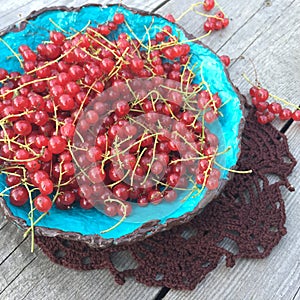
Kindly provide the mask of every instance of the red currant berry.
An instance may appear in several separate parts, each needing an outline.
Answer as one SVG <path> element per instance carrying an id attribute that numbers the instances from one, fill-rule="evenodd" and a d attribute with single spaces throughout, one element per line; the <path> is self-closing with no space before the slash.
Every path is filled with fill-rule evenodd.
<path id="1" fill-rule="evenodd" d="M 62 153 L 65 149 L 67 145 L 66 140 L 59 136 L 52 136 L 49 140 L 48 145 L 48 149 L 54 154 L 58 154 Z"/>
<path id="2" fill-rule="evenodd" d="M 52 180 L 48 179 L 50 178 L 46 178 L 42 180 L 41 181 L 39 185 L 39 189 L 42 195 L 48 195 L 52 193 L 53 192 L 53 188 L 54 188 Z"/>
<path id="3" fill-rule="evenodd" d="M 223 56 L 220 56 L 221 61 L 223 62 L 226 67 L 228 67 L 229 66 L 231 61 L 229 56 L 225 55 L 221 55 Z"/>
<path id="4" fill-rule="evenodd" d="M 11 203 L 15 206 L 23 206 L 28 200 L 29 196 L 28 192 L 26 188 L 22 186 L 18 186 L 18 187 L 13 188 L 10 192 L 9 198 Z"/>
<path id="5" fill-rule="evenodd" d="M 215 1 L 213 0 L 204 0 L 203 6 L 204 10 L 209 11 L 213 9 L 215 5 Z"/>
<path id="6" fill-rule="evenodd" d="M 117 13 L 114 15 L 113 22 L 118 25 L 123 23 L 125 19 L 124 14 L 120 13 Z"/>
<path id="7" fill-rule="evenodd" d="M 300 110 L 297 110 L 293 112 L 292 117 L 294 121 L 300 121 Z"/>

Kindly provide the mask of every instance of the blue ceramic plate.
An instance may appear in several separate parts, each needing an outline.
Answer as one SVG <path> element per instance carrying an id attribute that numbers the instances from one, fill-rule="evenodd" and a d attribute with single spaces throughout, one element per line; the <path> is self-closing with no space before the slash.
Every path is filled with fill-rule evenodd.
<path id="1" fill-rule="evenodd" d="M 87 211 L 77 207 L 67 211 L 62 211 L 55 208 L 51 209 L 50 214 L 41 220 L 36 228 L 37 233 L 49 236 L 57 236 L 84 241 L 95 247 L 104 247 L 114 244 L 119 244 L 139 240 L 175 225 L 188 221 L 216 196 L 217 192 L 210 192 L 205 189 L 197 198 L 192 196 L 186 201 L 181 203 L 180 198 L 173 203 L 163 203 L 157 206 L 150 205 L 146 207 L 134 207 L 132 215 L 112 231 L 101 235 L 100 232 L 111 227 L 117 223 L 118 219 L 110 218 L 95 209 Z M 160 28 L 166 25 L 173 27 L 173 32 L 177 32 L 180 41 L 187 41 L 192 38 L 179 26 L 170 22 L 158 15 L 150 15 L 146 12 L 133 10 L 123 6 L 115 5 L 104 7 L 97 5 L 90 5 L 73 9 L 62 7 L 46 9 L 34 13 L 28 17 L 28 21 L 10 29 L 0 37 L 16 51 L 21 44 L 27 44 L 34 49 L 41 42 L 49 39 L 49 30 L 58 30 L 49 19 L 67 31 L 71 28 L 78 31 L 83 29 L 90 21 L 92 26 L 111 20 L 116 11 L 123 13 L 130 26 L 140 40 L 145 36 L 145 26 L 149 29 L 151 22 L 155 24 L 149 32 L 152 38 Z M 190 62 L 191 66 L 195 65 L 202 66 L 203 78 L 209 83 L 212 93 L 218 92 L 222 100 L 227 99 L 231 100 L 221 108 L 222 116 L 210 129 L 221 139 L 220 151 L 230 147 L 232 149 L 222 156 L 222 165 L 229 169 L 235 167 L 240 151 L 240 137 L 243 124 L 243 112 L 240 96 L 230 81 L 221 61 L 215 53 L 199 42 L 190 43 L 192 58 Z M 22 207 L 15 207 L 6 199 L 2 199 L 1 204 L 7 216 L 12 218 L 21 228 L 27 228 L 30 223 L 28 218 L 29 204 Z M 11 54 L 10 50 L 0 41 L 0 66 L 5 68 L 9 71 L 21 71 L 19 63 Z M 227 171 L 222 171 L 220 190 L 228 180 L 230 176 Z M 0 179 L 0 190 L 5 189 L 5 179 L 3 175 Z M 133 36 L 126 26 L 122 25 L 116 34 L 122 30 Z M 195 83 L 201 82 L 200 74 L 196 74 Z"/>

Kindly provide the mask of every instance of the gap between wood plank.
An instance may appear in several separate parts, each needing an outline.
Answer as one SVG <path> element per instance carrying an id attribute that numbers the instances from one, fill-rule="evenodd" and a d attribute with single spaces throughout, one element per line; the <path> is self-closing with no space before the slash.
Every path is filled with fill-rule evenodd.
<path id="1" fill-rule="evenodd" d="M 8 222 L 4 223 L 0 228 L 1 231 L 6 225 L 7 227 Z"/>
<path id="2" fill-rule="evenodd" d="M 27 241 L 27 238 L 23 239 L 10 253 L 4 258 L 4 260 L 0 262 L 0 266 L 15 252 L 20 246 L 21 245 L 25 242 L 26 239 Z"/>
<path id="3" fill-rule="evenodd" d="M 300 292 L 300 287 L 299 287 L 296 293 L 292 299 L 293 300 L 295 300 L 297 296 Z"/>
<path id="4" fill-rule="evenodd" d="M 151 11 L 151 13 L 155 12 L 159 9 L 161 8 L 169 2 L 170 2 L 170 0 L 166 0 L 160 4 L 155 8 Z"/>
<path id="5" fill-rule="evenodd" d="M 27 265 L 23 267 L 13 280 L 0 292 L 0 297 L 3 293 L 3 291 L 4 293 L 6 289 L 14 282 L 27 267 L 38 257 L 36 255 Z"/>
<path id="6" fill-rule="evenodd" d="M 164 287 L 163 287 L 154 299 L 155 300 L 160 300 L 164 298 L 170 290 L 170 288 Z"/>

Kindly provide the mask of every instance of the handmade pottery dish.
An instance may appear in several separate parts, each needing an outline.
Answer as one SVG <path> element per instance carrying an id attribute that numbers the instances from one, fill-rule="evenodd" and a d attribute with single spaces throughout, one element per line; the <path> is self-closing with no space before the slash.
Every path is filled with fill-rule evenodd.
<path id="1" fill-rule="evenodd" d="M 6 30 L 1 34 L 1 38 L 4 42 L 0 43 L 0 67 L 10 72 L 14 71 L 23 72 L 18 59 L 12 55 L 12 51 L 17 52 L 20 45 L 27 44 L 34 50 L 41 42 L 49 40 L 49 31 L 61 29 L 65 31 L 84 31 L 88 24 L 92 26 L 112 20 L 116 12 L 124 14 L 128 26 L 121 24 L 115 32 L 108 36 L 108 39 L 113 40 L 122 32 L 127 33 L 129 37 L 147 42 L 149 38 L 153 39 L 158 31 L 165 26 L 170 26 L 178 38 L 178 42 L 186 42 L 190 47 L 191 56 L 188 66 L 198 70 L 194 72 L 193 84 L 199 84 L 205 80 L 208 84 L 212 94 L 218 93 L 224 104 L 220 108 L 220 116 L 217 121 L 208 126 L 209 130 L 217 136 L 220 142 L 218 151 L 223 153 L 218 159 L 218 164 L 222 166 L 219 187 L 213 190 L 204 189 L 199 193 L 192 193 L 182 202 L 187 193 L 179 193 L 178 199 L 170 203 L 163 202 L 158 205 L 149 205 L 145 208 L 133 204 L 133 212 L 115 228 L 109 231 L 104 232 L 118 223 L 121 217 L 110 217 L 96 209 L 84 210 L 79 205 L 67 210 L 61 210 L 53 206 L 47 216 L 41 219 L 35 227 L 35 234 L 51 237 L 58 236 L 67 239 L 83 241 L 94 247 L 104 248 L 109 246 L 138 241 L 159 232 L 188 221 L 201 211 L 204 207 L 218 195 L 231 176 L 229 169 L 235 168 L 240 152 L 240 141 L 244 124 L 243 109 L 243 99 L 230 80 L 228 73 L 219 57 L 209 48 L 184 31 L 179 25 L 170 22 L 161 16 L 118 5 L 105 6 L 93 5 L 88 5 L 77 8 L 57 7 L 43 9 L 33 13 L 22 23 Z M 30 222 L 28 215 L 30 208 L 29 202 L 23 206 L 18 207 L 11 204 L 8 196 L 4 196 L 0 202 L 6 216 L 24 230 L 30 228 Z M 4 191 L 7 186 L 4 173 L 0 178 L 0 190 Z"/>

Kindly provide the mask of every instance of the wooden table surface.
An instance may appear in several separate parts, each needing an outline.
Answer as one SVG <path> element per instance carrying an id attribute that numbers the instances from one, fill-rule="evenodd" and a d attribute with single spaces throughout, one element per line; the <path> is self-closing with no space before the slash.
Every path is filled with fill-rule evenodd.
<path id="1" fill-rule="evenodd" d="M 246 299 L 263 300 L 274 299 L 295 300 L 300 298 L 300 175 L 299 168 L 297 165 L 289 180 L 296 188 L 294 194 L 282 189 L 286 205 L 287 218 L 286 225 L 288 232 L 268 258 L 262 260 L 240 259 L 233 269 L 226 268 L 223 260 L 193 292 L 161 289 L 157 287 L 147 287 L 129 278 L 123 287 L 117 285 L 108 271 L 103 270 L 84 272 L 69 270 L 51 263 L 38 248 L 34 254 L 30 254 L 30 240 L 23 240 L 22 233 L 12 224 L 8 223 L 0 211 L 0 300 L 23 299 L 29 300 L 40 299 L 120 299 L 161 299 L 163 294 L 165 300 L 200 299 L 218 300 L 229 299 Z M 256 67 L 259 79 L 273 94 L 284 97 L 296 104 L 300 103 L 300 0 L 219 0 L 223 9 L 229 16 L 231 21 L 229 27 L 204 39 L 204 42 L 220 54 L 226 54 L 235 59 L 229 69 L 233 82 L 240 88 L 241 92 L 247 94 L 249 86 L 240 75 L 245 71 L 252 79 L 254 75 L 251 59 Z M 60 5 L 77 6 L 88 2 L 83 0 L 18 0 L 0 1 L 0 29 L 24 18 L 32 11 L 47 6 Z M 129 0 L 122 3 L 135 7 L 163 14 L 170 13 L 177 17 L 196 0 L 143 0 Z M 199 36 L 203 34 L 203 17 L 191 14 L 179 21 L 190 33 Z M 296 158 L 300 159 L 300 124 L 292 124 L 286 131 L 289 141 L 290 149 Z M 284 122 L 275 122 L 276 128 L 283 128 Z M 97 1 L 106 4 L 111 1 Z M 122 264 L 122 258 L 118 262 Z"/>

